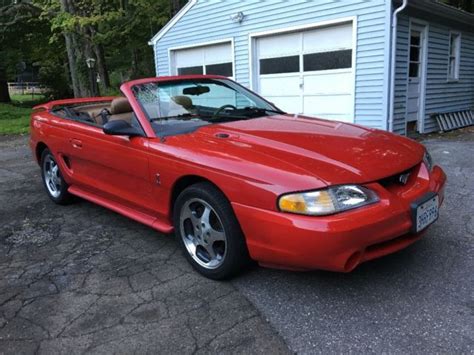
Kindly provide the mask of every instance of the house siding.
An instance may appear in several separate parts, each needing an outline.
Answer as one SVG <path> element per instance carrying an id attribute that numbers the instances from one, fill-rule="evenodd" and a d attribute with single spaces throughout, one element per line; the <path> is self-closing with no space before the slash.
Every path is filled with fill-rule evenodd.
<path id="1" fill-rule="evenodd" d="M 405 16 L 400 15 L 398 20 L 395 67 L 395 78 L 393 114 L 393 132 L 405 135 L 406 131 L 405 115 L 406 111 L 406 98 L 408 83 L 408 66 L 409 44 L 409 18 Z"/>
<path id="2" fill-rule="evenodd" d="M 428 43 L 428 58 L 425 107 L 425 133 L 439 130 L 436 120 L 431 117 L 434 114 L 440 112 L 464 110 L 474 108 L 474 33 L 459 31 L 461 34 L 461 46 L 460 63 L 459 80 L 454 82 L 448 82 L 448 68 L 449 42 L 450 30 L 457 31 L 456 28 L 450 28 L 436 24 L 430 24 Z"/>
<path id="3" fill-rule="evenodd" d="M 234 42 L 235 80 L 250 88 L 249 55 L 249 34 L 314 23 L 346 17 L 356 17 L 357 40 L 355 54 L 356 58 L 355 73 L 355 123 L 376 128 L 386 128 L 387 104 L 386 100 L 387 76 L 386 58 L 389 33 L 386 29 L 387 23 L 387 3 L 382 0 L 341 2 L 327 1 L 314 2 L 295 0 L 290 2 L 284 1 L 204 1 L 198 1 L 154 46 L 157 76 L 169 75 L 169 48 L 172 48 L 232 38 Z M 229 16 L 240 11 L 245 14 L 245 19 L 240 25 L 231 21 Z"/>
<path id="4" fill-rule="evenodd" d="M 426 72 L 425 105 L 425 113 L 424 134 L 439 130 L 436 120 L 432 118 L 433 114 L 440 112 L 458 111 L 474 108 L 474 33 L 458 30 L 454 27 L 449 27 L 440 23 L 428 22 L 428 36 Z M 410 17 L 400 15 L 397 32 L 397 43 L 394 109 L 394 132 L 401 134 L 406 134 L 405 118 L 406 110 L 406 100 L 408 81 L 409 30 Z M 451 31 L 461 32 L 461 47 L 459 81 L 448 82 L 449 36 Z M 417 21 L 413 17 L 411 21 Z"/>

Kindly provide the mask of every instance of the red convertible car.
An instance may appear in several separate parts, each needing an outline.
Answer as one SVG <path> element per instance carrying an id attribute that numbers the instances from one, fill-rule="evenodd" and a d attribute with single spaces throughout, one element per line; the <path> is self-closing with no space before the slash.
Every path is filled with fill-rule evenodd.
<path id="1" fill-rule="evenodd" d="M 415 242 L 438 217 L 438 210 L 443 200 L 446 177 L 442 169 L 433 165 L 429 154 L 421 144 L 406 138 L 382 131 L 345 123 L 312 118 L 285 113 L 263 98 L 225 77 L 195 75 L 144 79 L 124 83 L 121 88 L 125 97 L 104 97 L 55 101 L 35 107 L 31 121 L 31 148 L 41 168 L 44 185 L 49 196 L 56 203 L 65 204 L 75 195 L 115 211 L 165 233 L 174 231 L 188 261 L 202 274 L 213 279 L 227 278 L 237 273 L 252 259 L 265 266 L 298 270 L 322 269 L 349 272 L 361 263 L 399 250 Z"/>

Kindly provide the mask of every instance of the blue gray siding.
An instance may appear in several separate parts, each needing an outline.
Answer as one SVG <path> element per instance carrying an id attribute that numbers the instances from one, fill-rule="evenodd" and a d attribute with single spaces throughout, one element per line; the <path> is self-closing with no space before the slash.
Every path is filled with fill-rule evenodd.
<path id="1" fill-rule="evenodd" d="M 464 32 L 461 31 L 461 50 L 459 80 L 455 82 L 447 82 L 448 70 L 449 42 L 449 36 L 450 30 L 457 30 L 436 24 L 430 24 L 428 48 L 428 60 L 426 90 L 426 103 L 425 132 L 439 131 L 436 121 L 430 117 L 434 113 L 446 111 L 457 111 L 472 108 L 474 108 L 474 33 Z"/>
<path id="2" fill-rule="evenodd" d="M 385 60 L 389 35 L 386 29 L 387 3 L 383 0 L 361 1 L 321 1 L 313 2 L 300 0 L 286 1 L 259 1 L 255 0 L 239 1 L 207 1 L 203 0 L 196 3 L 158 42 L 155 47 L 155 58 L 157 65 L 157 75 L 169 75 L 169 64 L 168 49 L 171 48 L 230 38 L 234 38 L 235 79 L 243 85 L 250 86 L 249 63 L 249 34 L 253 33 L 302 25 L 346 17 L 356 17 L 357 34 L 355 78 L 355 122 L 371 127 L 386 128 L 387 86 L 387 64 Z M 246 17 L 242 24 L 233 23 L 228 16 L 242 10 Z"/>
<path id="3" fill-rule="evenodd" d="M 439 129 L 435 120 L 430 117 L 437 112 L 456 111 L 474 108 L 474 33 L 465 32 L 437 23 L 428 23 L 428 49 L 426 75 L 425 114 L 425 133 L 436 131 Z M 401 134 L 405 134 L 405 124 L 406 96 L 408 80 L 409 28 L 409 16 L 400 16 L 397 33 L 397 47 L 395 99 L 394 104 L 394 131 Z M 461 32 L 461 51 L 459 80 L 454 82 L 448 82 L 449 35 L 451 30 Z"/>
<path id="4" fill-rule="evenodd" d="M 394 109 L 393 122 L 393 131 L 400 134 L 406 134 L 405 116 L 406 108 L 406 98 L 408 82 L 408 66 L 409 44 L 409 21 L 408 17 L 402 16 L 400 15 L 398 20 L 397 39 L 397 46 L 395 69 Z"/>

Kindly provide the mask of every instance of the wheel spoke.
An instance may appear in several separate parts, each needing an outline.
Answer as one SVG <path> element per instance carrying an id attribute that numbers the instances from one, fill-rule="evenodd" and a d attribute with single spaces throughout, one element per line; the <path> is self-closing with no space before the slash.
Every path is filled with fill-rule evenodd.
<path id="1" fill-rule="evenodd" d="M 218 231 L 212 228 L 210 228 L 208 232 L 209 234 L 208 240 L 210 244 L 211 244 L 217 241 L 225 241 L 225 233 L 220 231 Z"/>
<path id="2" fill-rule="evenodd" d="M 209 256 L 209 262 L 211 262 L 216 258 L 216 254 L 213 248 L 212 244 L 207 244 L 209 245 L 203 245 L 203 246 L 207 252 Z"/>
<path id="3" fill-rule="evenodd" d="M 182 216 L 183 220 L 190 219 L 193 226 L 196 230 L 196 227 L 200 227 L 200 219 L 196 217 L 195 212 L 191 210 L 192 209 L 188 206 L 184 212 Z"/>
<path id="4" fill-rule="evenodd" d="M 201 225 L 202 223 L 206 227 L 210 225 L 210 217 L 211 209 L 207 206 L 205 206 L 205 208 L 200 218 Z"/>

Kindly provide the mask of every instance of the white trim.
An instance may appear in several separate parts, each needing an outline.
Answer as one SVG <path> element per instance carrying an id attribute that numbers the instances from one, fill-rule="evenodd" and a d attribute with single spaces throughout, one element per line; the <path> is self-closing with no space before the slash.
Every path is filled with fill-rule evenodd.
<path id="1" fill-rule="evenodd" d="M 461 55 L 461 53 L 462 33 L 458 31 L 454 31 L 450 30 L 449 32 L 448 51 L 449 49 L 448 58 L 448 63 L 447 82 L 458 82 L 460 73 Z M 457 35 L 458 45 L 456 49 L 455 58 L 455 76 L 453 77 L 450 76 L 450 63 L 451 53 L 452 35 Z"/>
<path id="2" fill-rule="evenodd" d="M 358 16 L 350 16 L 301 25 L 294 26 L 258 32 L 249 33 L 248 38 L 249 58 L 248 56 L 249 78 L 249 83 L 250 89 L 258 93 L 259 93 L 258 82 L 259 73 L 257 60 L 258 54 L 255 45 L 258 38 L 274 35 L 295 32 L 301 32 L 307 30 L 316 29 L 320 27 L 328 27 L 332 25 L 337 25 L 347 23 L 352 23 L 352 72 L 353 82 L 352 99 L 353 101 L 351 105 L 352 109 L 351 116 L 353 124 L 355 121 L 355 110 L 356 78 L 357 41 L 357 32 Z"/>
<path id="3" fill-rule="evenodd" d="M 348 17 L 340 18 L 328 20 L 307 24 L 294 26 L 259 32 L 249 34 L 250 37 L 262 37 L 275 34 L 279 34 L 289 32 L 299 32 L 303 30 L 313 29 L 319 27 L 327 26 L 332 25 L 353 22 L 357 17 L 355 16 Z"/>
<path id="4" fill-rule="evenodd" d="M 405 98 L 405 113 L 408 108 L 408 94 L 409 82 L 410 44 L 411 32 L 413 26 L 422 27 L 422 53 L 420 83 L 418 102 L 419 110 L 417 120 L 417 124 L 419 133 L 423 134 L 425 129 L 425 119 L 426 85 L 428 61 L 428 44 L 429 22 L 415 18 L 409 18 L 408 44 L 407 71 L 407 82 Z M 407 122 L 405 118 L 405 130 L 404 135 L 407 135 Z"/>
<path id="5" fill-rule="evenodd" d="M 392 44 L 392 11 L 393 5 L 392 1 L 386 1 L 385 4 L 386 5 L 385 12 L 385 35 L 384 58 L 384 83 L 383 88 L 382 111 L 382 126 L 381 128 L 388 131 L 390 123 L 390 104 L 391 100 L 390 96 L 391 88 L 391 79 L 390 81 L 392 60 L 391 56 Z"/>
<path id="6" fill-rule="evenodd" d="M 154 45 L 183 17 L 197 2 L 197 0 L 190 0 L 163 28 L 154 36 L 152 38 L 148 43 L 150 45 Z"/>
<path id="7" fill-rule="evenodd" d="M 233 74 L 232 78 L 235 78 L 235 53 L 234 38 L 232 37 L 227 38 L 209 41 L 173 47 L 168 48 L 168 69 L 169 75 L 177 75 L 175 66 L 172 65 L 172 59 L 173 61 L 172 52 L 175 51 L 189 49 L 210 46 L 220 44 L 230 44 L 231 50 L 232 70 Z M 204 74 L 204 68 L 203 71 Z"/>
<path id="8" fill-rule="evenodd" d="M 356 86 L 357 88 L 356 78 L 357 48 L 358 48 L 357 44 L 358 34 L 358 17 L 354 16 L 352 19 L 352 78 L 353 82 L 352 99 L 352 123 L 356 123 L 356 116 L 355 118 L 356 111 L 356 98 L 355 100 L 356 92 Z"/>

